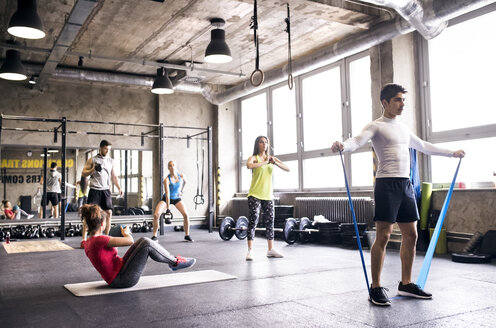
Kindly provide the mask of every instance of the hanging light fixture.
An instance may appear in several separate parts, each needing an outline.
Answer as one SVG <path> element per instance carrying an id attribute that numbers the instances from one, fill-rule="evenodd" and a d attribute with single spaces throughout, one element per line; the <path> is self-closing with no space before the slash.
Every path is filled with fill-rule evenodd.
<path id="1" fill-rule="evenodd" d="M 29 39 L 40 39 L 45 37 L 45 33 L 43 30 L 43 25 L 40 18 L 37 13 L 37 7 L 36 0 L 18 0 L 18 8 L 11 18 L 9 24 L 7 31 L 12 35 L 22 38 Z"/>
<path id="2" fill-rule="evenodd" d="M 162 67 L 158 69 L 157 70 L 157 76 L 154 81 L 151 91 L 152 93 L 159 94 L 171 94 L 174 92 L 172 84 L 167 74 L 167 70 L 163 67 Z"/>
<path id="3" fill-rule="evenodd" d="M 0 70 L 0 78 L 8 80 L 21 81 L 27 79 L 26 71 L 20 59 L 20 53 L 16 50 L 10 49 L 6 51 L 6 58 Z"/>
<path id="4" fill-rule="evenodd" d="M 204 61 L 211 63 L 224 63 L 231 62 L 232 58 L 230 50 L 225 40 L 225 31 L 219 28 L 225 25 L 225 21 L 220 18 L 214 18 L 210 20 L 212 26 L 217 27 L 211 31 L 211 40 L 209 44 L 206 49 L 205 54 Z"/>

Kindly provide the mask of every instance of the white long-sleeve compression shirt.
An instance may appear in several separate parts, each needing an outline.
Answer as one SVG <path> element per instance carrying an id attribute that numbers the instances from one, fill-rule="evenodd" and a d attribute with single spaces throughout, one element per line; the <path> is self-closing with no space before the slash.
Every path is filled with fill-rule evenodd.
<path id="1" fill-rule="evenodd" d="M 368 124 L 360 134 L 343 142 L 345 152 L 351 152 L 364 145 L 371 140 L 378 159 L 378 167 L 376 175 L 377 178 L 395 177 L 408 178 L 410 174 L 410 165 L 409 148 L 413 148 L 426 154 L 431 155 L 438 155 L 450 157 L 453 155 L 453 151 L 433 145 L 433 144 L 422 140 L 409 131 L 407 126 L 399 122 L 395 119 L 390 119 L 383 116 Z"/>

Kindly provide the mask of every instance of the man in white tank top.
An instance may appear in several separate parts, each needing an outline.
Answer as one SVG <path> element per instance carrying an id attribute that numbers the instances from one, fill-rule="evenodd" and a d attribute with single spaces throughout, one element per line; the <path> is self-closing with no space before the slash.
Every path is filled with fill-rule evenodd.
<path id="1" fill-rule="evenodd" d="M 110 189 L 112 183 L 117 187 L 121 196 L 122 196 L 123 192 L 119 184 L 118 179 L 114 172 L 113 161 L 110 157 L 111 143 L 106 140 L 102 140 L 100 143 L 99 153 L 95 156 L 88 159 L 83 169 L 82 174 L 83 177 L 89 177 L 90 190 L 89 190 L 87 203 L 99 205 L 106 214 L 106 223 L 105 234 L 108 234 L 111 227 L 112 205 L 112 197 Z M 83 242 L 86 238 L 86 234 L 87 230 L 84 224 L 82 234 Z"/>
<path id="2" fill-rule="evenodd" d="M 365 126 L 360 134 L 343 142 L 336 141 L 332 146 L 332 151 L 353 151 L 363 146 L 370 140 L 378 158 L 378 166 L 374 190 L 375 210 L 376 239 L 371 248 L 371 260 L 372 282 L 369 299 L 375 305 L 390 305 L 390 301 L 380 280 L 387 244 L 393 229 L 393 224 L 397 223 L 400 229 L 402 237 L 400 252 L 402 267 L 402 277 L 397 290 L 400 295 L 424 299 L 432 299 L 432 294 L 426 292 L 411 281 L 412 267 L 415 255 L 417 236 L 417 221 L 419 217 L 412 186 L 409 179 L 410 171 L 410 163 L 409 148 L 413 148 L 426 154 L 462 158 L 465 154 L 463 150 L 454 151 L 442 148 L 420 139 L 410 132 L 404 124 L 397 122 L 396 117 L 402 114 L 404 107 L 404 95 L 407 91 L 402 86 L 395 84 L 388 84 L 382 88 L 380 98 L 384 111 L 383 116 Z"/>

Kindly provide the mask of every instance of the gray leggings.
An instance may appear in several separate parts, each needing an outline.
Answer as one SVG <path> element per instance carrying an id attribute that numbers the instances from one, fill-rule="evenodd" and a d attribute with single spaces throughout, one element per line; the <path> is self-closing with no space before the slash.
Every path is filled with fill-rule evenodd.
<path id="1" fill-rule="evenodd" d="M 248 231 L 247 240 L 253 240 L 255 235 L 255 230 L 259 220 L 259 216 L 262 216 L 265 220 L 266 236 L 267 240 L 274 240 L 274 206 L 272 200 L 261 200 L 253 196 L 249 196 L 248 199 L 249 214 L 248 219 Z"/>
<path id="2" fill-rule="evenodd" d="M 109 286 L 113 288 L 122 288 L 131 287 L 137 284 L 144 269 L 149 257 L 155 261 L 170 264 L 175 264 L 177 259 L 173 256 L 157 242 L 155 242 L 146 237 L 142 237 L 135 242 L 128 250 L 123 257 L 124 264 L 119 273 Z"/>

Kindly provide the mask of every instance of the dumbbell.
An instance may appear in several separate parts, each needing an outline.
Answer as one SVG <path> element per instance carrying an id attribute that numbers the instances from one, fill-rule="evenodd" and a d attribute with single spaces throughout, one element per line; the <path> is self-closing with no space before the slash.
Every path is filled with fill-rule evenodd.
<path id="1" fill-rule="evenodd" d="M 166 224 L 171 224 L 172 222 L 173 216 L 172 212 L 168 209 L 166 211 L 161 214 L 161 218 L 163 219 Z"/>
<path id="2" fill-rule="evenodd" d="M 289 244 L 293 244 L 299 239 L 303 243 L 309 242 L 311 240 L 312 234 L 318 233 L 321 231 L 318 229 L 311 229 L 312 223 L 309 218 L 303 217 L 300 221 L 300 223 L 297 222 L 296 219 L 292 218 L 287 219 L 284 230 L 284 240 Z"/>
<path id="3" fill-rule="evenodd" d="M 248 234 L 248 219 L 244 216 L 240 216 L 235 224 L 233 217 L 227 217 L 222 220 L 219 230 L 219 234 L 221 238 L 226 241 L 231 239 L 235 235 L 240 241 L 246 238 Z M 283 232 L 284 230 L 280 228 L 274 228 L 273 231 Z M 266 231 L 266 228 L 257 228 L 254 230 L 261 231 Z"/>

